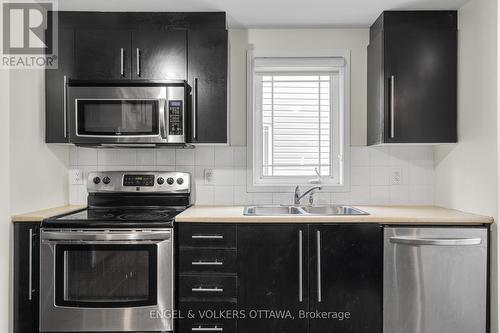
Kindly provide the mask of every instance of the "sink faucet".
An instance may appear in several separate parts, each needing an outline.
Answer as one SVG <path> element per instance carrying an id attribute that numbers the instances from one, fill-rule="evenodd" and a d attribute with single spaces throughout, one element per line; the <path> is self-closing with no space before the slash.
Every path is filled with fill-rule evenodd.
<path id="1" fill-rule="evenodd" d="M 309 189 L 302 194 L 300 194 L 300 191 L 299 186 L 296 186 L 295 190 L 294 199 L 294 204 L 296 205 L 300 205 L 300 200 L 305 196 L 310 193 L 313 194 L 311 193 L 316 190 L 320 190 L 323 188 L 320 186 L 315 186 Z M 312 201 L 310 197 L 310 204 L 311 202 Z"/>

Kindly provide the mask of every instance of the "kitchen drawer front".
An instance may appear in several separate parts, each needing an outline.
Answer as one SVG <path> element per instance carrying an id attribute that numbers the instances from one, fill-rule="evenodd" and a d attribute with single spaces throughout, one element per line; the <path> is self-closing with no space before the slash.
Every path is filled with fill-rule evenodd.
<path id="1" fill-rule="evenodd" d="M 213 273 L 232 274 L 236 274 L 236 250 L 230 249 L 211 249 L 189 248 L 181 248 L 179 254 L 179 265 L 180 273 Z"/>
<path id="2" fill-rule="evenodd" d="M 177 332 L 182 333 L 189 333 L 206 332 L 210 333 L 214 332 L 225 333 L 236 333 L 236 326 L 237 328 L 236 320 L 230 320 L 208 319 L 191 319 L 187 320 L 179 320 Z"/>
<path id="3" fill-rule="evenodd" d="M 197 275 L 180 275 L 179 277 L 179 294 L 180 302 L 219 302 L 236 303 L 237 291 L 237 276 L 219 276 Z"/>
<path id="4" fill-rule="evenodd" d="M 236 225 L 216 225 L 209 223 L 204 224 L 184 223 L 177 224 L 179 245 L 181 247 L 202 247 L 225 248 L 236 248 Z"/>

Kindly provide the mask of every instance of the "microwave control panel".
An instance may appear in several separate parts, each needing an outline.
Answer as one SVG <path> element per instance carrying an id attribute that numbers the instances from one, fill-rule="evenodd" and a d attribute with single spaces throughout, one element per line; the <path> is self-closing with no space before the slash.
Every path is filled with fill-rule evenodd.
<path id="1" fill-rule="evenodd" d="M 180 100 L 168 100 L 168 135 L 183 135 L 183 102 Z"/>

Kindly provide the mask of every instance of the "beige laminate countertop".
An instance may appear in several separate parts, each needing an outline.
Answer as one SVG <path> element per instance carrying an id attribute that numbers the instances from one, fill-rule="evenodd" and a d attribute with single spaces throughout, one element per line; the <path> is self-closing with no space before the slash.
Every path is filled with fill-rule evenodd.
<path id="1" fill-rule="evenodd" d="M 81 209 L 86 208 L 86 205 L 68 205 L 64 206 L 58 207 L 37 211 L 33 212 L 24 214 L 20 214 L 12 216 L 11 220 L 15 223 L 22 222 L 42 222 L 44 219 L 59 215 L 64 214 L 70 213 Z"/>
<path id="2" fill-rule="evenodd" d="M 351 223 L 349 222 L 392 224 L 433 224 L 466 225 L 489 224 L 494 222 L 492 217 L 467 213 L 456 210 L 433 206 L 354 206 L 370 214 L 369 215 L 347 216 L 314 216 L 310 215 L 304 216 L 243 216 L 244 206 L 193 206 L 175 217 L 177 222 L 235 223 L 288 223 L 292 222 L 313 223 Z M 85 205 L 69 205 L 65 206 L 47 209 L 29 213 L 11 216 L 14 223 L 22 222 L 40 222 L 46 218 L 69 213 L 85 208 Z"/>
<path id="3" fill-rule="evenodd" d="M 421 224 L 466 225 L 489 224 L 494 222 L 493 217 L 478 215 L 440 207 L 432 206 L 354 206 L 370 214 L 369 215 L 347 216 L 313 216 L 309 215 L 279 216 L 243 216 L 244 206 L 194 206 L 176 216 L 176 222 L 201 222 L 224 223 L 289 223 L 293 222 L 312 223 L 350 223 L 354 222 L 365 223 L 396 224 Z"/>

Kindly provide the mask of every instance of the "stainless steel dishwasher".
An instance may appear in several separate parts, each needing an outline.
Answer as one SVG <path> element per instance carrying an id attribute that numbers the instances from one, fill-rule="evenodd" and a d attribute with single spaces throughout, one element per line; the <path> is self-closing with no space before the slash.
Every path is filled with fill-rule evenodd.
<path id="1" fill-rule="evenodd" d="M 488 232 L 486 227 L 453 227 L 427 228 L 386 227 L 384 233 L 384 333 L 485 333 L 487 325 L 487 284 Z"/>

